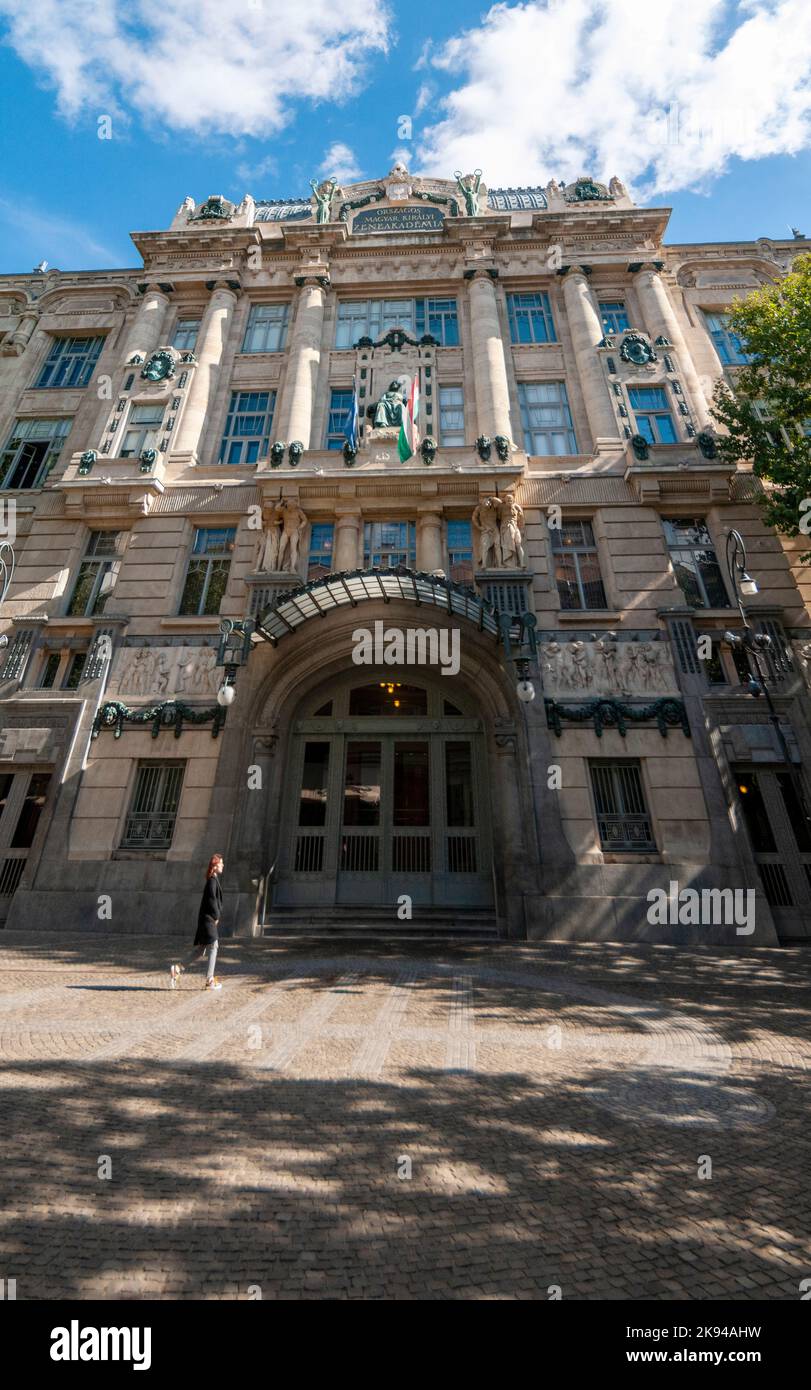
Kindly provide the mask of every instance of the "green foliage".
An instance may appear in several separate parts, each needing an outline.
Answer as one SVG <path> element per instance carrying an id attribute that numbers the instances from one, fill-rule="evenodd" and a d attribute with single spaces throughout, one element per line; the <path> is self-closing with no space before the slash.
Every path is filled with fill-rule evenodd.
<path id="1" fill-rule="evenodd" d="M 764 481 L 763 507 L 765 521 L 787 536 L 800 535 L 802 518 L 811 512 L 801 510 L 800 503 L 811 496 L 811 254 L 797 258 L 792 272 L 778 284 L 768 286 L 733 304 L 728 326 L 741 340 L 752 361 L 734 371 L 734 396 L 723 382 L 715 390 L 713 415 L 730 433 L 718 437 L 719 455 L 729 462 L 752 461 L 755 474 Z"/>

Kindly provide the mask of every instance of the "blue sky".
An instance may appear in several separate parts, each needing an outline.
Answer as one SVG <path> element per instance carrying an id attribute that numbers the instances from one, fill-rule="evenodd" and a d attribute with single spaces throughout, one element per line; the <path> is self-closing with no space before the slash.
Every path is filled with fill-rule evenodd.
<path id="1" fill-rule="evenodd" d="M 162 8 L 143 0 L 0 0 L 0 121 L 3 134 L 0 182 L 0 272 L 28 271 L 42 259 L 64 270 L 139 264 L 128 232 L 167 226 L 183 196 L 280 197 L 307 194 L 310 176 L 336 172 L 342 180 L 383 175 L 398 156 L 414 171 L 446 176 L 480 166 L 490 187 L 619 174 L 640 203 L 673 206 L 668 240 L 683 241 L 788 236 L 791 223 L 811 236 L 811 4 L 806 0 L 611 0 L 530 0 L 488 8 L 452 0 L 297 0 L 177 0 Z M 99 119 L 111 117 L 112 139 L 98 139 Z M 401 116 L 411 117 L 411 138 L 403 138 Z"/>

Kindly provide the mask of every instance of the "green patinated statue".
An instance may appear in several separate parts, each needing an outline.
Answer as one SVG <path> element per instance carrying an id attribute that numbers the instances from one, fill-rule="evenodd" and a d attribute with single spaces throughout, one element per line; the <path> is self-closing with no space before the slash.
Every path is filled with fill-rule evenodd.
<path id="1" fill-rule="evenodd" d="M 388 390 L 384 392 L 374 408 L 373 423 L 374 428 L 399 428 L 403 423 L 406 399 L 400 380 L 395 380 L 390 383 Z"/>
<path id="2" fill-rule="evenodd" d="M 316 202 L 316 223 L 325 224 L 331 220 L 331 204 L 337 185 L 337 181 L 334 177 L 317 184 L 312 178 L 310 182 Z"/>
<path id="3" fill-rule="evenodd" d="M 464 199 L 467 216 L 474 216 L 478 214 L 478 196 L 481 183 L 482 169 L 476 169 L 474 173 L 463 176 L 460 170 L 454 174 L 459 189 Z"/>

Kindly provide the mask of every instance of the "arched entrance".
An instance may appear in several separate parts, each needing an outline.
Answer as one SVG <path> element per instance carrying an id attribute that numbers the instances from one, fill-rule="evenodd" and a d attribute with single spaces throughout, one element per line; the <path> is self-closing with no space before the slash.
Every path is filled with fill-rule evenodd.
<path id="1" fill-rule="evenodd" d="M 490 909 L 493 903 L 492 855 L 482 719 L 455 690 L 453 699 L 442 690 L 442 677 L 423 681 L 413 667 L 408 670 L 355 671 L 304 699 L 292 723 L 273 904 L 282 907 L 393 907 L 405 893 L 416 907 Z"/>

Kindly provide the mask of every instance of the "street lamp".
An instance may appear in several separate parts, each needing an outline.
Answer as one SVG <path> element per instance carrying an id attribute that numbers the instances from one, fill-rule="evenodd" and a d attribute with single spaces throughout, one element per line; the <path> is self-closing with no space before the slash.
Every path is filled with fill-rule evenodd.
<path id="1" fill-rule="evenodd" d="M 236 697 L 235 683 L 237 670 L 247 662 L 251 649 L 251 638 L 254 628 L 253 619 L 238 621 L 224 619 L 219 626 L 221 635 L 215 665 L 224 668 L 224 678 L 216 696 L 218 705 L 222 708 L 228 708 L 232 705 Z"/>
<path id="2" fill-rule="evenodd" d="M 807 807 L 804 788 L 790 753 L 769 687 L 770 672 L 763 658 L 769 656 L 775 646 L 767 633 L 754 633 L 743 606 L 742 596 L 752 596 L 759 592 L 757 583 L 749 574 L 746 567 L 746 547 L 740 532 L 732 528 L 727 536 L 726 547 L 727 566 L 736 604 L 739 610 L 744 631 L 742 635 L 728 631 L 724 633 L 724 639 L 732 648 L 745 651 L 750 677 L 748 684 L 749 693 L 756 698 L 764 694 L 767 703 L 770 721 L 775 731 L 780 749 L 806 822 L 811 822 Z"/>

